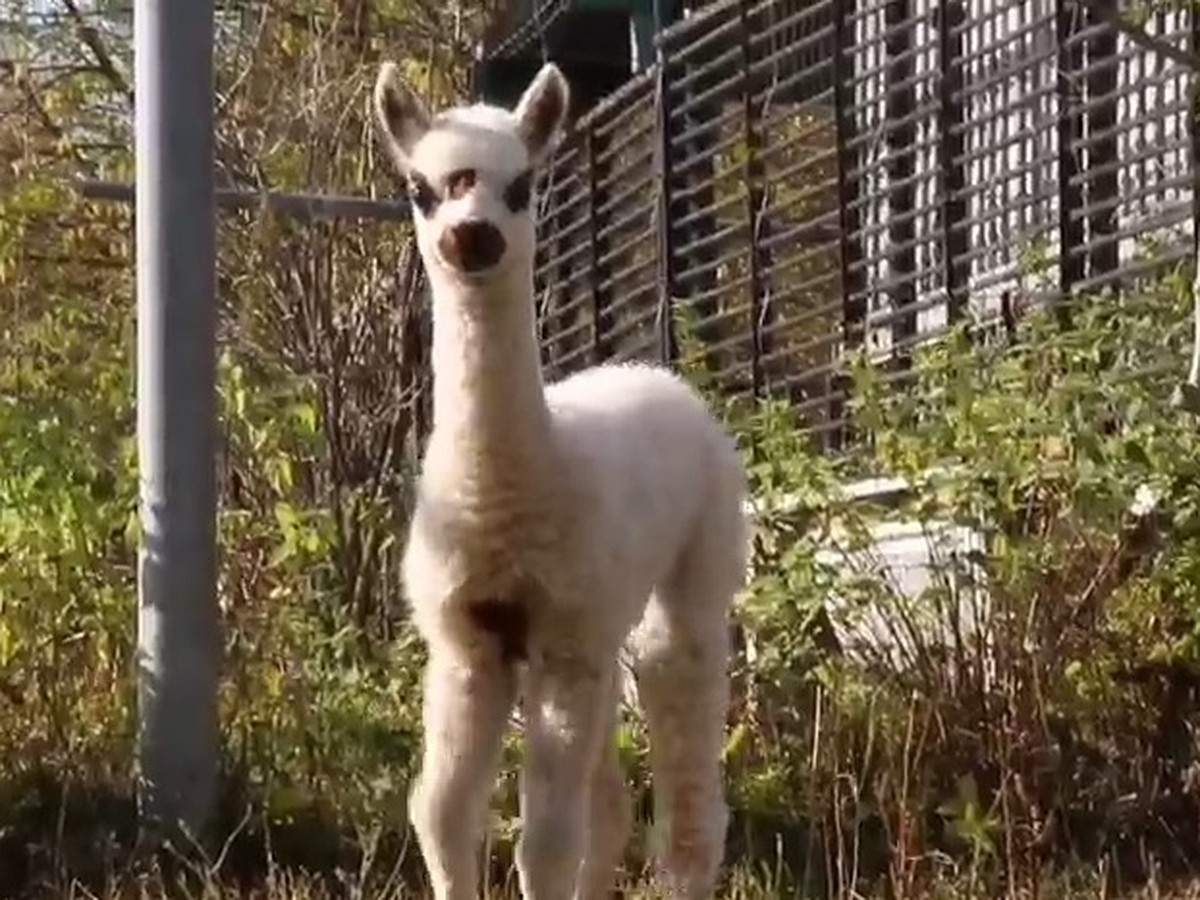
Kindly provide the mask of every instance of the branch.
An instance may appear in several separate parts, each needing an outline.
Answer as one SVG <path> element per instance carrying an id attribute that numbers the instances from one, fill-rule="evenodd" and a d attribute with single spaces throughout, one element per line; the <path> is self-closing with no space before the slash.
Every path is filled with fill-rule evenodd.
<path id="1" fill-rule="evenodd" d="M 25 110 L 31 114 L 50 138 L 60 143 L 64 152 L 77 162 L 83 162 L 83 157 L 79 147 L 71 140 L 62 127 L 51 115 L 39 95 L 36 87 L 26 73 L 8 61 L 0 61 L 0 73 L 10 76 L 15 87 L 19 89 L 23 97 Z"/>
<path id="2" fill-rule="evenodd" d="M 29 110 L 39 122 L 44 130 L 55 140 L 61 140 L 64 136 L 63 129 L 55 122 L 38 96 L 33 86 L 25 75 L 21 74 L 14 77 L 14 83 L 22 91 Z"/>
<path id="3" fill-rule="evenodd" d="M 75 0 L 60 0 L 73 23 L 80 39 L 90 51 L 100 72 L 118 92 L 124 95 L 131 106 L 134 100 L 134 93 L 125 76 L 121 73 L 95 27 L 86 21 Z"/>
<path id="4" fill-rule="evenodd" d="M 1162 38 L 1148 34 L 1143 28 L 1123 18 L 1119 10 L 1112 7 L 1104 0 L 1082 0 L 1082 5 L 1100 19 L 1122 33 L 1132 42 L 1143 49 L 1164 56 L 1173 62 L 1194 72 L 1200 72 L 1200 56 L 1193 50 L 1181 49 Z"/>

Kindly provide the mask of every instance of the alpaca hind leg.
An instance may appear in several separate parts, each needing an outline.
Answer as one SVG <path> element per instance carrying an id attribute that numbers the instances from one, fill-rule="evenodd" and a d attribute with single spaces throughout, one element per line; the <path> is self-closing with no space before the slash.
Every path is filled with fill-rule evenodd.
<path id="1" fill-rule="evenodd" d="M 638 694 L 647 718 L 655 804 L 655 831 L 661 841 L 658 864 L 671 897 L 701 900 L 712 896 L 723 855 L 728 815 L 722 784 L 721 759 L 729 697 L 728 661 L 729 653 L 728 611 L 735 588 L 734 561 L 725 546 L 725 554 L 705 556 L 695 551 L 651 600 L 635 638 Z"/>
<path id="2" fill-rule="evenodd" d="M 632 829 L 632 806 L 622 770 L 616 740 L 619 723 L 620 667 L 614 665 L 608 701 L 610 718 L 592 776 L 588 826 L 585 851 L 575 896 L 577 900 L 608 900 L 614 892 L 616 874 Z"/>
<path id="3" fill-rule="evenodd" d="M 515 697 L 515 673 L 497 657 L 484 656 L 467 663 L 444 650 L 432 649 L 425 677 L 423 762 L 410 797 L 410 815 L 431 882 L 435 900 L 475 900 L 479 876 L 477 854 L 486 820 L 487 801 L 498 769 L 503 736 Z"/>
<path id="4" fill-rule="evenodd" d="M 574 896 L 586 848 L 591 780 L 609 720 L 608 694 L 609 666 L 576 656 L 559 652 L 530 666 L 524 686 L 525 730 L 525 756 L 521 776 L 521 810 L 523 825 L 516 853 L 521 892 L 524 900 L 563 900 Z"/>

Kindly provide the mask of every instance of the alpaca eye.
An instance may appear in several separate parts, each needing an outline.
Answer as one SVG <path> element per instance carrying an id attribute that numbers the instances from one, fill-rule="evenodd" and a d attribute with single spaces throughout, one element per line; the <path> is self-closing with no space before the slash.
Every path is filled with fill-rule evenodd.
<path id="1" fill-rule="evenodd" d="M 476 181 L 476 171 L 472 169 L 460 169 L 449 174 L 446 179 L 447 194 L 452 199 L 460 199 L 465 196 L 474 188 Z"/>
<path id="2" fill-rule="evenodd" d="M 436 208 L 439 202 L 439 197 L 427 180 L 418 173 L 414 173 L 409 180 L 409 198 L 423 216 L 428 217 Z"/>
<path id="3" fill-rule="evenodd" d="M 532 171 L 527 170 L 512 181 L 504 191 L 503 198 L 506 205 L 511 212 L 516 213 L 524 211 L 529 205 L 532 187 Z"/>

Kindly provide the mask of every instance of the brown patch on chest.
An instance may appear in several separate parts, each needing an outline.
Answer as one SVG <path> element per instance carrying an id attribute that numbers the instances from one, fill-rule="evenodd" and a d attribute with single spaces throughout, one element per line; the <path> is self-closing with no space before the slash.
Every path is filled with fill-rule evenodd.
<path id="1" fill-rule="evenodd" d="M 473 627 L 495 639 L 499 646 L 502 660 L 507 664 L 523 662 L 528 658 L 530 623 L 530 614 L 527 605 L 519 599 L 487 599 L 469 603 L 466 607 L 466 614 Z"/>

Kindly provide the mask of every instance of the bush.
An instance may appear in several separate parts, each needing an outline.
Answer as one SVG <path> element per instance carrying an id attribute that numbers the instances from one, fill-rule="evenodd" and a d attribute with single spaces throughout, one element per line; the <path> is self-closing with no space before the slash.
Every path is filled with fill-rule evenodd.
<path id="1" fill-rule="evenodd" d="M 857 361 L 854 424 L 866 447 L 835 464 L 805 453 L 786 408 L 769 406 L 750 421 L 757 495 L 774 509 L 760 520 L 756 578 L 741 609 L 740 700 L 732 757 L 735 789 L 745 810 L 792 822 L 798 840 L 788 854 L 799 881 L 842 896 L 882 878 L 890 891 L 907 897 L 946 877 L 964 877 L 987 896 L 1013 886 L 1034 886 L 1046 863 L 1098 861 L 1128 880 L 1162 870 L 1188 871 L 1198 857 L 1195 719 L 1200 440 L 1194 421 L 1168 406 L 1190 335 L 1190 292 L 1183 272 L 1131 294 L 1082 307 L 1069 331 L 1036 313 L 1008 338 L 966 325 L 917 355 L 908 391 L 890 391 L 877 367 Z M 925 545 L 924 586 L 906 590 L 876 537 L 905 528 Z M 846 495 L 847 478 L 864 473 L 901 477 L 910 487 L 890 502 L 863 503 Z"/>

